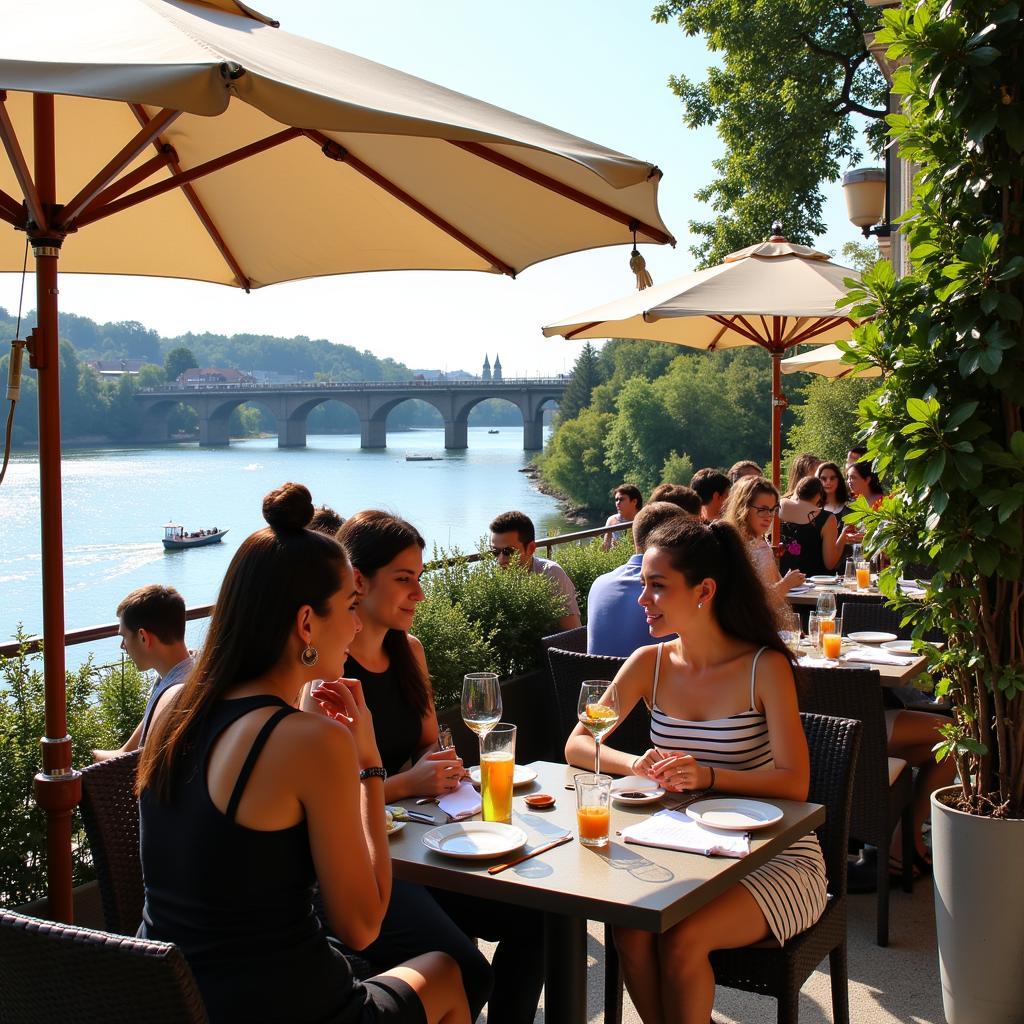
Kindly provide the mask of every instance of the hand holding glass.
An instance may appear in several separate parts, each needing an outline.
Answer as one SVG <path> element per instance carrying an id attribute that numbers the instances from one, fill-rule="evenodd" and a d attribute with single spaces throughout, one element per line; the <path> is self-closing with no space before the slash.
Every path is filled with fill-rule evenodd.
<path id="1" fill-rule="evenodd" d="M 582 682 L 577 708 L 579 721 L 594 737 L 596 746 L 595 771 L 600 775 L 600 746 L 602 737 L 619 722 L 619 710 L 617 694 L 613 685 L 606 680 L 591 680 Z"/>

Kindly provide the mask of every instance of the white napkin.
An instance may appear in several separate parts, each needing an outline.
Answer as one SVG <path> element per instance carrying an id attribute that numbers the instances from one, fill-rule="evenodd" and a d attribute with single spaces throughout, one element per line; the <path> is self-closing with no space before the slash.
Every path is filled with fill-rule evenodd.
<path id="1" fill-rule="evenodd" d="M 885 650 L 869 648 L 859 648 L 841 655 L 841 661 L 845 662 L 900 666 L 908 666 L 914 663 L 915 658 L 897 655 Z"/>
<path id="2" fill-rule="evenodd" d="M 482 810 L 482 801 L 479 793 L 468 781 L 463 781 L 456 790 L 439 799 L 438 806 L 453 820 L 462 820 L 472 817 Z"/>
<path id="3" fill-rule="evenodd" d="M 808 655 L 801 656 L 798 660 L 798 664 L 803 667 L 835 667 L 835 662 L 823 657 Z"/>
<path id="4" fill-rule="evenodd" d="M 643 821 L 622 831 L 621 836 L 625 842 L 634 844 L 701 854 L 706 856 L 717 855 L 743 859 L 750 852 L 749 837 L 743 833 L 732 833 L 706 828 L 682 812 L 662 810 Z"/>

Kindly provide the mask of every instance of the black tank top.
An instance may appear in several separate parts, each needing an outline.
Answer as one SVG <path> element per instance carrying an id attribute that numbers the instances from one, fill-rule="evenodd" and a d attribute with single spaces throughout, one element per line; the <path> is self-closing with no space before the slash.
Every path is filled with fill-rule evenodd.
<path id="1" fill-rule="evenodd" d="M 233 820 L 257 758 L 275 725 L 296 709 L 272 695 L 218 701 L 198 727 L 177 769 L 171 799 L 162 803 L 149 788 L 140 797 L 140 843 L 145 886 L 145 903 L 140 936 L 175 943 L 181 948 L 196 977 L 211 1023 L 243 1021 L 306 1024 L 347 1024 L 361 1020 L 367 993 L 353 978 L 346 959 L 330 945 L 310 899 L 315 879 L 306 820 L 283 830 L 263 831 L 244 827 Z M 279 707 L 262 727 L 240 772 L 225 813 L 220 812 L 209 796 L 206 769 L 213 744 L 228 726 L 250 712 L 261 707 Z"/>
<path id="2" fill-rule="evenodd" d="M 784 574 L 791 569 L 797 569 L 807 575 L 824 575 L 826 571 L 824 560 L 822 530 L 833 514 L 822 509 L 812 521 L 805 523 L 781 522 L 781 537 L 784 549 L 780 564 L 780 571 Z"/>
<path id="3" fill-rule="evenodd" d="M 345 663 L 344 676 L 361 680 L 367 705 L 373 717 L 375 735 L 383 766 L 390 776 L 399 773 L 405 764 L 419 749 L 422 732 L 422 719 L 403 693 L 397 672 L 392 665 L 382 672 L 371 672 L 350 654 Z"/>

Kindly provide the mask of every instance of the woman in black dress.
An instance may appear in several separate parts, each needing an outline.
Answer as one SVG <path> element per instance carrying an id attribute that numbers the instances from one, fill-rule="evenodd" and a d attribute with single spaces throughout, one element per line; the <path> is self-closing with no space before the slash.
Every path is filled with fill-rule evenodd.
<path id="1" fill-rule="evenodd" d="M 383 775 L 371 720 L 358 680 L 340 678 L 348 647 L 359 628 L 355 582 L 349 562 L 337 541 L 305 529 L 314 514 L 309 492 L 299 484 L 287 484 L 265 497 L 262 511 L 269 526 L 246 539 L 234 556 L 223 581 L 200 658 L 173 707 L 158 720 L 140 758 L 138 781 L 145 902 L 141 936 L 177 943 L 194 972 L 212 1024 L 235 1021 L 310 1024 L 467 1024 L 470 1018 L 456 963 L 445 953 L 426 953 L 364 983 L 354 981 L 347 960 L 327 937 L 311 903 L 316 878 L 333 932 L 355 949 L 369 945 L 378 934 L 391 893 L 391 866 L 385 827 Z M 317 713 L 300 713 L 294 705 L 314 675 L 330 679 L 315 691 Z"/>
<path id="2" fill-rule="evenodd" d="M 409 633 L 416 606 L 424 598 L 420 583 L 425 542 L 414 526 L 386 512 L 371 510 L 358 513 L 347 520 L 337 535 L 353 563 L 361 596 L 360 612 L 363 628 L 351 645 L 344 673 L 362 681 L 367 704 L 373 712 L 376 738 L 388 776 L 384 790 L 388 802 L 414 796 L 440 796 L 457 788 L 466 773 L 454 749 L 438 750 L 438 726 L 425 656 L 420 642 Z M 532 1024 L 543 983 L 543 931 L 540 913 L 503 903 L 474 899 L 397 881 L 379 940 L 363 952 L 372 962 L 386 964 L 412 956 L 426 948 L 445 950 L 460 964 L 472 1014 L 477 1014 L 488 997 L 488 1024 Z M 497 941 L 493 970 L 468 936 Z"/>
<path id="3" fill-rule="evenodd" d="M 781 532 L 783 551 L 780 566 L 782 573 L 796 568 L 807 576 L 824 575 L 833 571 L 840 561 L 845 545 L 859 541 L 861 536 L 852 525 L 839 528 L 837 517 L 823 508 L 825 493 L 821 482 L 817 477 L 809 476 L 801 480 L 791 498 L 783 498 L 781 504 Z"/>

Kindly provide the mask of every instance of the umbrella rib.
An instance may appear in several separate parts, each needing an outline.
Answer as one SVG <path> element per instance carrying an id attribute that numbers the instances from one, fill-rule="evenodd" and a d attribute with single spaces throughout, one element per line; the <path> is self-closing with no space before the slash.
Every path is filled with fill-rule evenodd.
<path id="1" fill-rule="evenodd" d="M 147 161 L 135 170 L 123 176 L 99 193 L 82 211 L 82 215 L 88 215 L 95 209 L 100 208 L 153 175 L 156 171 L 170 166 L 177 159 L 175 150 L 169 145 L 164 145 L 161 152 Z"/>
<path id="2" fill-rule="evenodd" d="M 251 281 L 243 271 L 212 220 L 192 185 L 186 183 L 180 186 L 183 194 L 217 249 L 233 274 L 238 285 L 248 293 L 251 287 Z M 152 143 L 159 153 L 169 151 L 173 156 L 169 166 L 174 174 L 181 174 L 181 167 L 173 148 L 158 138 Z M 136 118 L 142 126 L 148 122 L 148 116 L 142 104 L 128 104 Z"/>
<path id="3" fill-rule="evenodd" d="M 325 156 L 352 167 L 357 172 L 487 262 L 496 270 L 514 279 L 517 275 L 515 270 L 480 244 L 390 180 L 368 165 L 338 143 L 316 130 L 308 129 L 303 132 L 310 140 L 320 146 Z"/>
<path id="4" fill-rule="evenodd" d="M 48 223 L 36 185 L 28 166 L 6 107 L 7 92 L 0 89 L 0 138 L 6 150 L 16 177 L 24 195 L 29 218 L 39 229 L 46 230 Z"/>
<path id="5" fill-rule="evenodd" d="M 448 140 L 450 144 L 549 190 L 616 222 L 645 235 L 656 243 L 675 246 L 676 242 L 673 236 L 601 201 L 534 169 L 475 142 Z M 661 175 L 655 167 L 651 173 Z"/>
<path id="6" fill-rule="evenodd" d="M 723 326 L 726 331 L 731 330 L 760 346 L 765 347 L 767 342 L 757 334 L 753 327 L 739 314 L 733 315 L 731 319 L 719 314 L 711 314 L 709 318 Z M 709 347 L 709 351 L 720 339 L 720 334 Z M 741 324 L 742 328 L 736 325 Z"/>
<path id="7" fill-rule="evenodd" d="M 92 211 L 88 217 L 80 216 L 79 225 L 96 221 L 173 190 L 183 185 L 227 167 L 298 137 L 302 133 L 296 128 L 288 128 L 187 170 L 177 172 L 168 179 L 139 190 Z"/>
<path id="8" fill-rule="evenodd" d="M 826 317 L 817 319 L 804 331 L 800 334 L 787 341 L 786 347 L 792 347 L 844 323 L 855 326 L 854 322 L 848 317 Z"/>
<path id="9" fill-rule="evenodd" d="M 180 110 L 164 109 L 145 125 L 135 135 L 65 206 L 61 214 L 62 223 L 67 226 L 109 185 L 167 128 L 182 115 Z"/>
<path id="10" fill-rule="evenodd" d="M 0 190 L 0 217 L 18 228 L 23 228 L 25 223 L 25 212 L 22 204 L 2 190 Z"/>
<path id="11" fill-rule="evenodd" d="M 577 336 L 596 327 L 606 321 L 596 321 L 578 327 L 568 332 L 564 336 L 564 340 L 572 340 Z"/>

